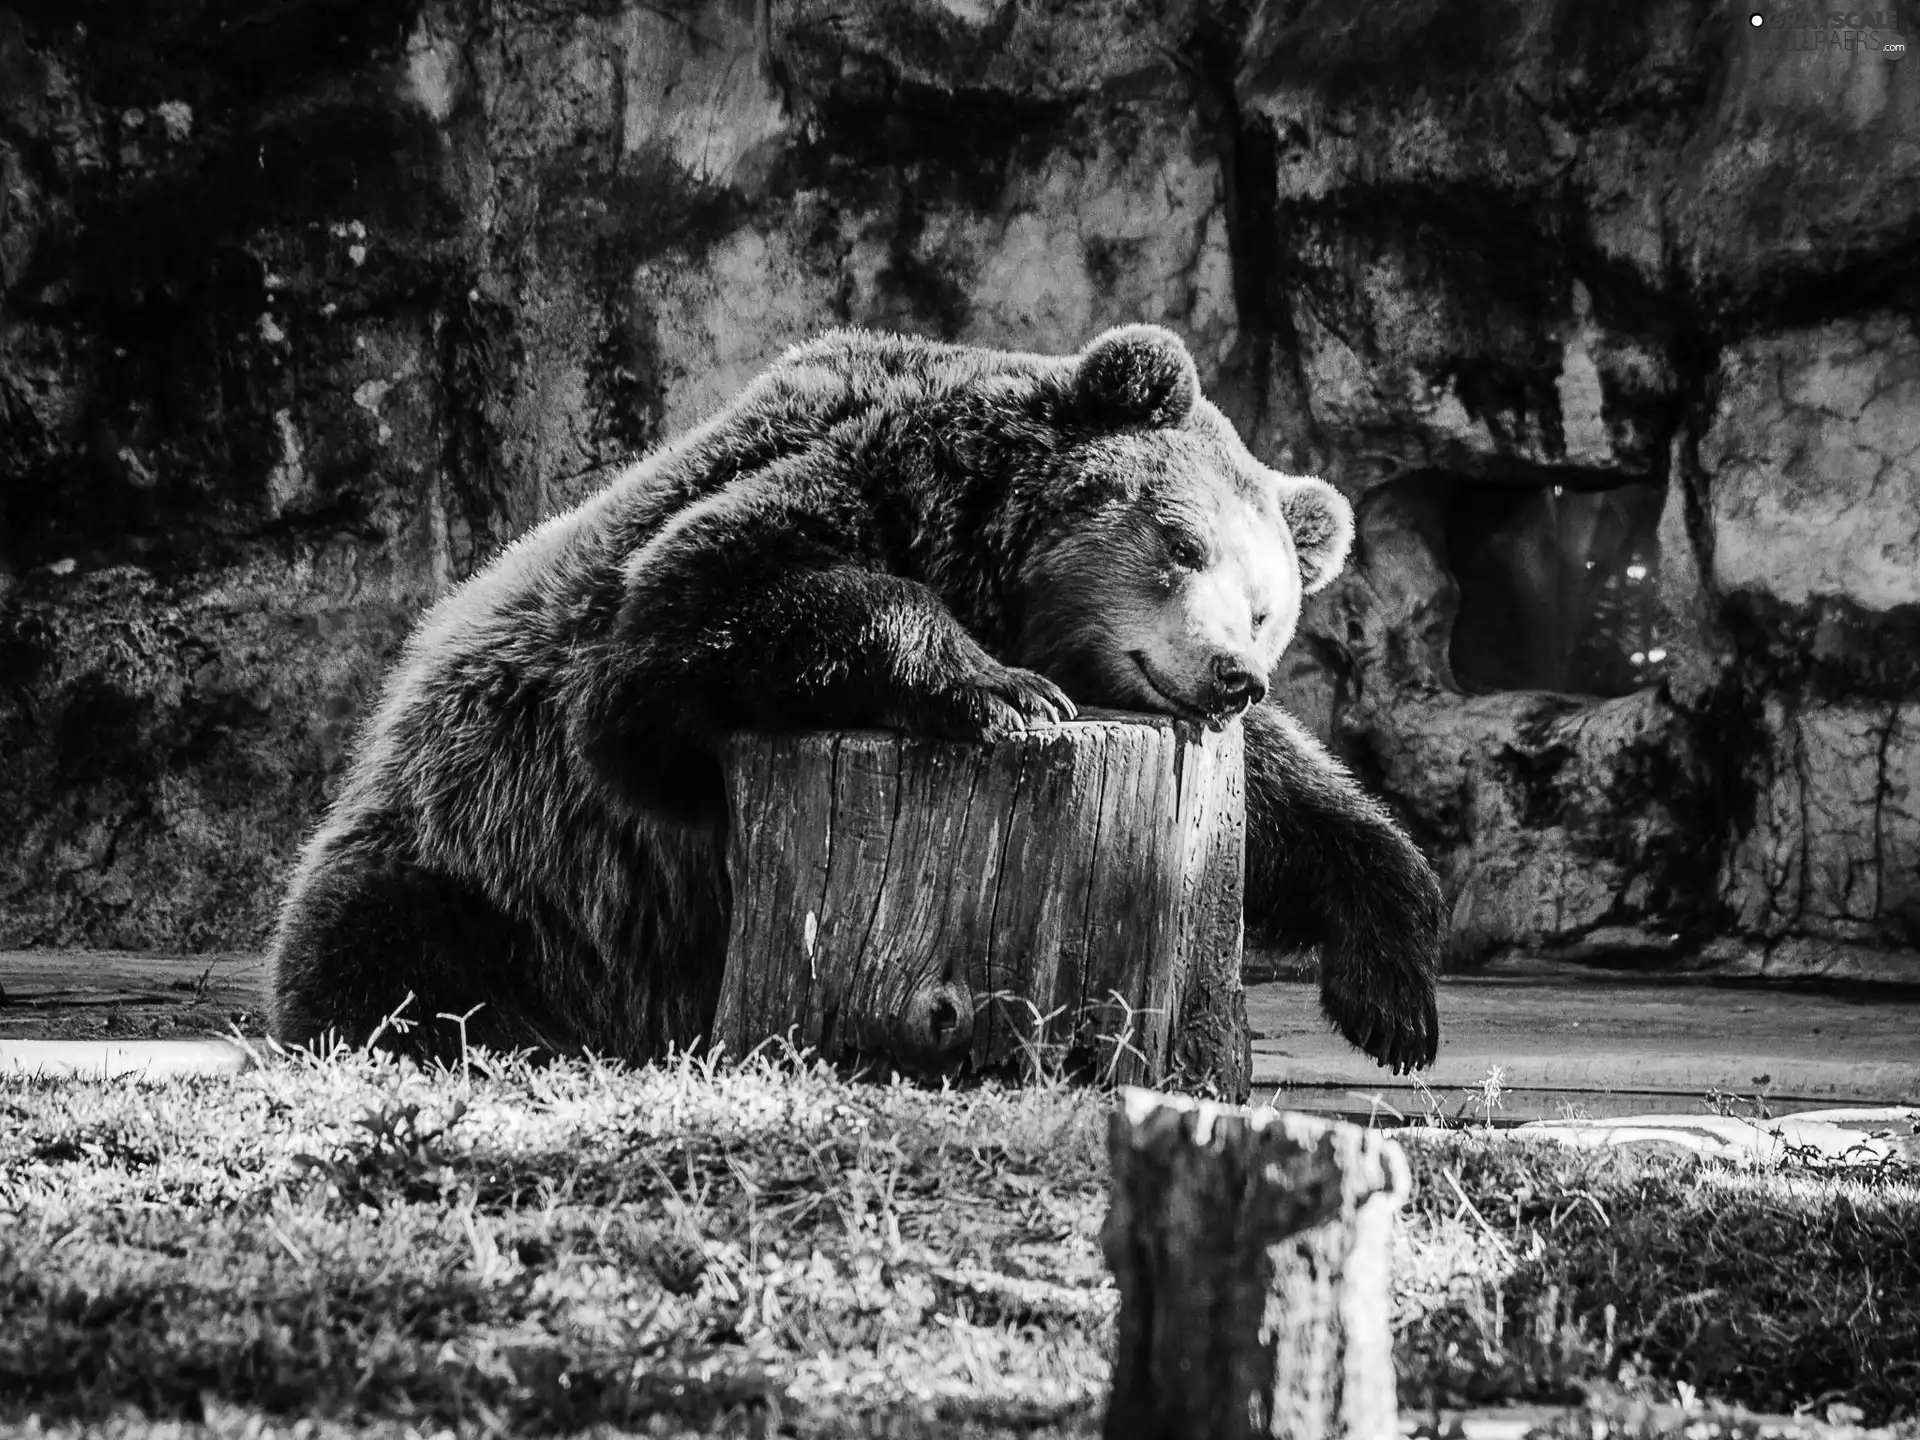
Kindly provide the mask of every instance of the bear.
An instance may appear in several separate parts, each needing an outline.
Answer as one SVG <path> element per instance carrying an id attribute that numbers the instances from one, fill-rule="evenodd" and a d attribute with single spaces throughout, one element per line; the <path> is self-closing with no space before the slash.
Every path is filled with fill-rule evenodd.
<path id="1" fill-rule="evenodd" d="M 721 741 L 732 731 L 879 727 L 982 743 L 1098 705 L 1245 728 L 1246 932 L 1256 943 L 1318 952 L 1324 1016 L 1355 1046 L 1397 1073 L 1431 1064 L 1439 1041 L 1434 989 L 1445 928 L 1440 886 L 1422 853 L 1331 754 L 1267 694 L 1306 597 L 1334 579 L 1353 544 L 1353 510 L 1332 485 L 1262 465 L 1202 390 L 1185 343 L 1160 326 L 1109 329 L 1073 355 L 1049 356 L 843 329 L 792 347 L 716 415 L 621 470 L 603 489 L 516 540 L 427 610 L 401 649 L 330 806 L 297 863 L 269 946 L 271 1033 L 290 1046 L 332 1038 L 443 1056 L 460 1043 L 643 1060 L 698 1041 L 714 1017 L 729 931 Z M 411 991 L 413 1027 L 387 1021 Z"/>

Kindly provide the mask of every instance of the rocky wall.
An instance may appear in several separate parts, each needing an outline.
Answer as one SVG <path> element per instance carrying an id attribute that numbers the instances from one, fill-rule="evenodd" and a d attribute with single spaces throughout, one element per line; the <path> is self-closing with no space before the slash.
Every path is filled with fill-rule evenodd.
<path id="1" fill-rule="evenodd" d="M 608 466 L 700 417 L 787 344 L 830 323 L 881 326 L 982 343 L 1067 351 L 1108 323 L 1156 319 L 1187 337 L 1210 389 L 1272 464 L 1325 473 L 1357 502 L 1361 542 L 1348 576 L 1311 607 L 1282 679 L 1288 700 L 1390 798 L 1446 875 L 1461 964 L 1519 949 L 1775 972 L 1920 976 L 1920 66 L 1783 11 L 1770 31 L 1709 3 L 1178 4 L 1178 0 L 500 1 L 27 3 L 0 14 L 0 814 L 0 945 L 240 948 L 263 938 L 278 886 L 409 617 L 523 528 L 590 491 Z"/>
<path id="2" fill-rule="evenodd" d="M 1911 737 L 1920 687 L 1920 402 L 1914 372 L 1920 304 L 1920 71 L 1880 46 L 1915 25 L 1882 6 L 1858 32 L 1783 10 L 1644 3 L 1622 7 L 1445 5 L 1368 7 L 1364 26 L 1336 5 L 1268 6 L 1252 18 L 1238 75 L 1244 111 L 1264 119 L 1274 150 L 1277 249 L 1267 314 L 1276 345 L 1276 432 L 1361 500 L 1362 559 L 1316 611 L 1292 691 L 1408 815 L 1447 872 L 1462 959 L 1520 949 L 1741 971 L 1920 980 L 1920 848 L 1911 821 L 1920 768 Z M 1496 639 L 1521 659 L 1569 596 L 1600 608 L 1607 596 L 1577 577 L 1612 564 L 1626 589 L 1621 657 L 1642 668 L 1617 694 L 1566 694 L 1557 677 L 1606 673 L 1589 665 L 1489 665 L 1477 605 L 1518 616 Z M 1637 550 L 1607 532 L 1633 526 L 1644 517 Z M 1485 574 L 1489 543 L 1507 573 Z"/>

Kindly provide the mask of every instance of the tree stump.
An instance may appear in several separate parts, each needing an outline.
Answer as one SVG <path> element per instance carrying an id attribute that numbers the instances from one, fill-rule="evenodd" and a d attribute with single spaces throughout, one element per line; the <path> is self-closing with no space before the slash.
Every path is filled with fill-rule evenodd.
<path id="1" fill-rule="evenodd" d="M 1218 734 L 1162 717 L 1099 712 L 1066 724 L 1022 733 L 994 746 L 948 743 L 879 732 L 736 736 L 729 749 L 731 933 L 713 1037 L 737 1055 L 776 1035 L 831 1059 L 870 1055 L 926 1071 L 1005 1069 L 1052 1054 L 1074 1073 L 1131 1083 L 1199 1085 L 1237 1101 L 1249 1092 L 1251 1055 L 1240 969 L 1245 842 L 1241 734 L 1237 722 Z"/>
<path id="2" fill-rule="evenodd" d="M 1128 1089 L 1110 1124 L 1111 1206 L 1102 1231 L 1102 1247 L 1120 1290 L 1117 1354 L 1104 1435 L 1110 1440 L 1221 1440 L 1282 1436 L 1295 1440 L 1396 1440 L 1398 1429 L 1390 1318 L 1389 1269 L 1393 1219 L 1411 1189 L 1405 1157 L 1395 1143 L 1352 1125 L 1266 1109 L 1248 1111 Z"/>

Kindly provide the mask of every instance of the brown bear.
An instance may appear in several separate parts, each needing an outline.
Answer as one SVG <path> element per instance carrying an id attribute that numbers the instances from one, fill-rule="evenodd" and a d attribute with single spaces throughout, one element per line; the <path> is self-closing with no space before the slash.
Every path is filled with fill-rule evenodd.
<path id="1" fill-rule="evenodd" d="M 728 924 L 720 738 L 743 729 L 881 727 L 980 742 L 1096 704 L 1245 726 L 1249 846 L 1245 919 L 1256 941 L 1319 949 L 1323 1010 L 1348 1040 L 1397 1071 L 1430 1064 L 1438 1045 L 1434 984 L 1444 927 L 1440 888 L 1420 852 L 1324 749 L 1266 697 L 1270 672 L 1293 634 L 1303 598 L 1336 575 L 1352 539 L 1351 507 L 1330 485 L 1263 467 L 1200 391 L 1192 359 L 1175 335 L 1132 325 L 1104 333 L 1077 356 L 1049 357 L 843 330 L 795 348 L 708 422 L 631 466 L 594 498 L 532 530 L 426 613 L 396 664 L 330 811 L 301 858 L 270 949 L 271 1025 L 282 1042 L 365 1041 L 412 991 L 415 1030 L 382 1032 L 381 1042 L 443 1055 L 458 1033 L 432 1017 L 471 1011 L 470 1041 L 643 1059 L 702 1036 L 716 1005 Z"/>

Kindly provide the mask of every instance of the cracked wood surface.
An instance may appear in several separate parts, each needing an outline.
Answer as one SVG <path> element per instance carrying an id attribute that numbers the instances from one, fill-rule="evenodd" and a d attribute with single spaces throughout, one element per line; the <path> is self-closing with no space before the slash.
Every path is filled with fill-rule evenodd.
<path id="1" fill-rule="evenodd" d="M 908 739 L 889 732 L 742 737 L 730 747 L 732 926 L 715 1034 L 736 1054 L 781 1034 L 831 1057 L 868 1053 L 936 1069 L 1004 1067 L 1034 1041 L 1063 1048 L 1078 1069 L 1156 1084 L 1172 1070 L 1240 1099 L 1246 1092 L 1246 1030 L 1240 984 L 1244 809 L 1238 726 L 1216 735 L 1155 717 L 1098 714 L 984 747 Z"/>

